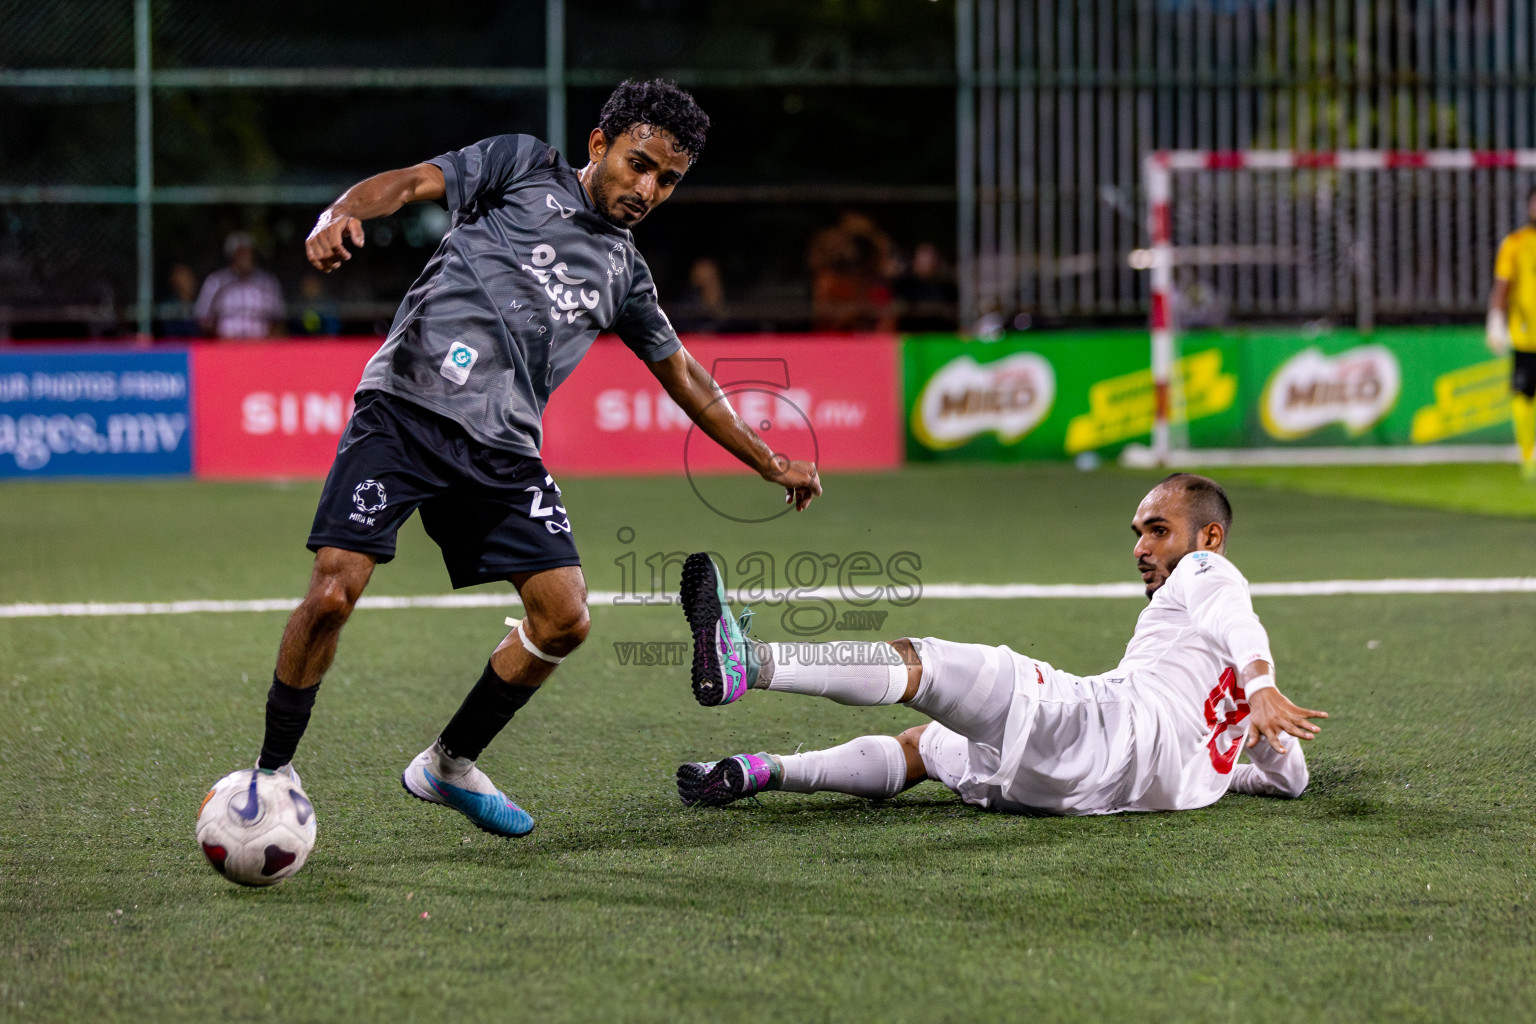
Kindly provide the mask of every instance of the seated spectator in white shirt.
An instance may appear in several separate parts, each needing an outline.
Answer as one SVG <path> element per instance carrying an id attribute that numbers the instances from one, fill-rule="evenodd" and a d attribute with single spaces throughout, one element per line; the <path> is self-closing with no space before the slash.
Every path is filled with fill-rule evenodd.
<path id="1" fill-rule="evenodd" d="M 210 274 L 203 284 L 196 303 L 196 314 L 205 331 L 220 338 L 255 338 L 271 336 L 283 321 L 285 309 L 281 288 L 274 275 L 256 266 L 251 235 L 238 231 L 228 236 L 224 246 L 229 265 Z"/>

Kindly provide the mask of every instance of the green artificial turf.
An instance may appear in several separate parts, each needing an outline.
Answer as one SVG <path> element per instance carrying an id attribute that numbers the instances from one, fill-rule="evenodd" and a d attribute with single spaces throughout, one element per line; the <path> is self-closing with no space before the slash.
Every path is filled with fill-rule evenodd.
<path id="1" fill-rule="evenodd" d="M 1529 519 L 1536 518 L 1536 484 L 1523 481 L 1516 466 L 1504 464 L 1354 467 L 1346 466 L 1320 467 L 1237 468 L 1221 470 L 1216 474 L 1231 482 L 1314 494 L 1335 495 L 1432 508 Z"/>
<path id="2" fill-rule="evenodd" d="M 1333 715 L 1309 750 L 1313 788 L 1297 802 L 1231 796 L 1202 811 L 1092 819 L 1023 818 L 977 813 L 931 782 L 882 805 L 834 795 L 779 795 L 713 812 L 679 807 L 670 780 L 679 760 L 824 745 L 921 721 L 905 708 L 859 709 L 780 694 L 758 694 L 725 709 L 698 708 L 681 667 L 621 665 L 616 642 L 686 639 L 681 613 L 670 607 L 594 607 L 592 638 L 482 758 L 483 767 L 539 820 L 529 839 L 497 840 L 399 792 L 398 773 L 450 715 L 503 631 L 501 610 L 359 610 L 346 632 L 297 762 L 318 812 L 319 845 L 301 874 L 269 891 L 238 890 L 207 869 L 192 839 L 192 816 L 209 782 L 253 760 L 282 613 L 0 620 L 0 1020 L 1208 1021 L 1256 1016 L 1328 1021 L 1531 1020 L 1535 1014 L 1536 780 L 1528 641 L 1536 594 L 1258 599 L 1288 693 Z M 679 479 L 564 482 L 593 589 L 618 589 L 624 559 L 701 548 L 772 554 L 779 574 L 794 554 L 916 553 L 923 583 L 1131 581 L 1129 515 L 1154 475 L 1041 467 L 949 467 L 834 479 L 811 512 L 751 526 L 713 516 Z M 0 602 L 297 596 L 310 560 L 301 546 L 318 488 L 178 483 L 29 484 L 0 486 Z M 1275 489 L 1244 481 L 1231 488 L 1238 516 L 1230 553 L 1252 580 L 1531 575 L 1536 539 L 1530 523 Z M 1110 668 L 1131 633 L 1140 600 L 994 601 L 922 599 L 890 612 L 879 635 L 925 634 L 1010 645 L 1079 673 Z M 439 593 L 448 586 L 431 544 L 413 524 L 371 594 Z M 759 615 L 759 634 L 783 638 L 779 608 Z M 715 482 L 737 501 L 759 500 L 750 482 Z"/>

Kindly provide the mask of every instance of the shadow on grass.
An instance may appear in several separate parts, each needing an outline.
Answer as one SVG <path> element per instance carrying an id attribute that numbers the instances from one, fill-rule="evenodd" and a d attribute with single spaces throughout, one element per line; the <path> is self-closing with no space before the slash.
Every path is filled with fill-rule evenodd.
<path id="1" fill-rule="evenodd" d="M 919 840 L 940 847 L 959 842 L 971 847 L 986 844 L 1020 845 L 1022 828 L 1033 819 L 982 812 L 944 795 L 877 802 L 829 795 L 803 798 L 786 794 L 783 800 L 744 802 L 723 808 L 682 808 L 672 801 L 657 800 L 615 809 L 611 817 L 598 821 L 557 813 L 542 815 L 534 833 L 524 839 L 500 839 L 479 833 L 466 834 L 461 821 L 445 821 L 439 838 L 410 837 L 406 847 L 392 843 L 374 853 L 363 853 L 359 847 L 339 843 L 338 852 L 349 860 L 336 866 L 343 872 L 371 861 L 439 866 L 470 863 L 518 869 L 569 856 L 621 852 L 644 853 L 709 853 L 747 843 L 789 839 L 813 841 L 819 845 L 839 837 L 851 840 L 861 834 L 871 842 Z M 968 835 L 962 840 L 933 830 L 961 828 Z M 1031 833 L 1028 841 L 1057 841 L 1047 833 Z"/>
<path id="2" fill-rule="evenodd" d="M 1378 787 L 1383 779 L 1383 773 L 1365 761 L 1344 761 L 1335 759 L 1312 765 L 1307 795 L 1321 797 L 1333 797 L 1353 794 L 1357 795 L 1366 790 Z"/>
<path id="3" fill-rule="evenodd" d="M 673 873 L 705 877 L 750 856 L 781 865 L 798 859 L 822 869 L 878 872 L 894 867 L 940 871 L 974 858 L 1056 858 L 1076 845 L 1116 844 L 1134 859 L 1144 850 L 1176 850 L 1201 841 L 1213 830 L 1246 832 L 1254 842 L 1322 827 L 1332 828 L 1335 841 L 1434 840 L 1487 825 L 1485 814 L 1403 801 L 1397 788 L 1369 761 L 1317 764 L 1311 789 L 1299 802 L 1237 796 L 1197 811 L 1091 817 L 1022 816 L 978 811 L 938 786 L 926 786 L 885 802 L 832 794 L 773 794 L 721 808 L 682 808 L 671 796 L 658 793 L 602 805 L 540 813 L 538 830 L 525 839 L 500 839 L 472 831 L 455 815 L 445 813 L 354 835 L 336 834 L 324 860 L 306 869 L 339 900 L 357 900 L 379 880 L 403 869 L 469 894 L 484 888 L 487 874 L 528 873 L 530 899 L 583 899 L 595 893 L 580 877 L 632 877 L 648 890 Z"/>

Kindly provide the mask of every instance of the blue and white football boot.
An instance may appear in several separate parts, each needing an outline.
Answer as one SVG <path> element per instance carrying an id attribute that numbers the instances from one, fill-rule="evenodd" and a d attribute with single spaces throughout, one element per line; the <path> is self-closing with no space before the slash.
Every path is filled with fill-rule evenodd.
<path id="1" fill-rule="evenodd" d="M 702 706 L 718 706 L 738 700 L 756 681 L 761 667 L 754 646 L 745 636 L 751 617 L 751 611 L 745 608 L 739 619 L 732 616 L 723 581 L 717 567 L 706 553 L 693 553 L 685 560 L 681 582 L 681 602 L 692 632 L 694 646 L 691 674 L 694 696 Z"/>
<path id="2" fill-rule="evenodd" d="M 450 807 L 460 812 L 481 830 L 494 835 L 509 837 L 525 836 L 534 829 L 534 820 L 501 791 L 468 758 L 450 758 L 437 741 L 414 758 L 400 777 L 407 794 L 423 801 Z"/>

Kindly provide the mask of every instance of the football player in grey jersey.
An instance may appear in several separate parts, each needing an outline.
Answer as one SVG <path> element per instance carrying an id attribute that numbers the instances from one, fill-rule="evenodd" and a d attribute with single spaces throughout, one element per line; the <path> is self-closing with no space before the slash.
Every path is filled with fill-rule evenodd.
<path id="1" fill-rule="evenodd" d="M 774 453 L 736 413 L 708 372 L 686 352 L 657 303 L 654 284 L 628 230 L 672 194 L 701 152 L 710 121 L 685 91 L 660 80 L 623 83 L 612 93 L 588 139 L 588 163 L 577 172 L 550 145 L 528 136 L 497 136 L 420 164 L 376 175 L 350 188 L 321 214 L 305 245 L 310 263 L 326 273 L 339 268 L 364 244 L 363 221 L 392 214 L 409 201 L 445 203 L 452 227 L 400 306 L 383 346 L 367 365 L 307 542 L 316 555 L 309 590 L 285 627 L 269 694 L 259 769 L 286 772 L 307 725 L 318 686 L 335 653 L 338 637 L 378 563 L 392 559 L 399 526 L 416 510 L 442 552 L 455 588 L 505 578 L 519 590 L 525 615 L 493 652 L 480 678 L 438 738 L 409 764 L 401 777 L 408 794 L 456 809 L 493 835 L 524 835 L 534 822 L 474 765 L 483 749 L 590 630 L 585 585 L 561 493 L 540 460 L 542 411 L 551 393 L 573 370 L 601 330 L 615 331 L 703 432 L 786 493 L 786 501 L 803 511 L 822 490 L 814 464 Z"/>

